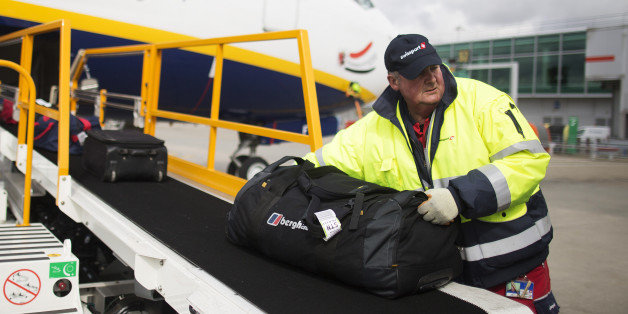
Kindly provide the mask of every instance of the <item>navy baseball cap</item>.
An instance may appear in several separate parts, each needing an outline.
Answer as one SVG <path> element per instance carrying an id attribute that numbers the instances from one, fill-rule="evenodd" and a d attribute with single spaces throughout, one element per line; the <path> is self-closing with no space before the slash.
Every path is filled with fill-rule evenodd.
<path id="1" fill-rule="evenodd" d="M 403 35 L 399 35 L 391 41 L 386 50 L 384 56 L 386 69 L 390 72 L 398 71 L 403 76 L 407 79 L 415 79 L 426 67 L 438 64 L 442 64 L 442 61 L 435 49 L 429 42 L 427 38 L 421 35 L 415 34 L 407 34 Z"/>

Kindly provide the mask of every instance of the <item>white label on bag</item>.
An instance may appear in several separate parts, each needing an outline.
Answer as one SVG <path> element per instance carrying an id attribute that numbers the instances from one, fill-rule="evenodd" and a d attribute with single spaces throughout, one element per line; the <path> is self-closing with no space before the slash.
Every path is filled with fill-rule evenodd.
<path id="1" fill-rule="evenodd" d="M 325 235 L 324 241 L 328 241 L 331 238 L 336 234 L 341 231 L 341 223 L 337 218 L 334 211 L 332 209 L 328 209 L 323 211 L 317 212 L 315 214 L 321 225 L 324 231 Z"/>
<path id="2" fill-rule="evenodd" d="M 78 132 L 77 137 L 79 141 L 80 145 L 83 145 L 85 140 L 87 137 L 87 136 L 86 132 L 83 131 L 79 133 Z"/>

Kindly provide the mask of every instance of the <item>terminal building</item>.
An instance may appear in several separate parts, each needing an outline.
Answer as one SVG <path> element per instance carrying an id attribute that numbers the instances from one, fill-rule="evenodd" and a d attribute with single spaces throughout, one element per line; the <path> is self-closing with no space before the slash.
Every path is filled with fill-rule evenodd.
<path id="1" fill-rule="evenodd" d="M 628 15 L 624 13 L 619 20 L 559 30 L 539 32 L 518 36 L 486 38 L 481 40 L 447 43 L 434 45 L 440 56 L 452 69 L 456 76 L 473 78 L 490 84 L 510 94 L 531 123 L 538 125 L 551 126 L 550 130 L 559 130 L 571 121 L 577 121 L 578 126 L 609 126 L 612 138 L 628 139 L 628 82 L 626 78 L 628 71 Z"/>

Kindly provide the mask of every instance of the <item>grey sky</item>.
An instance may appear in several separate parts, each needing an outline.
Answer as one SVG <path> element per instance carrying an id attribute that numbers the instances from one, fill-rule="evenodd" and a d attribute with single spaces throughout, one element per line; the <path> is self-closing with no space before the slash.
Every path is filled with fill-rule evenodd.
<path id="1" fill-rule="evenodd" d="M 628 1 L 622 0 L 524 0 L 520 1 L 504 0 L 433 0 L 429 1 L 419 0 L 372 0 L 375 6 L 390 20 L 400 33 L 420 33 L 425 35 L 434 43 L 450 42 L 500 36 L 509 36 L 546 30 L 584 26 L 594 22 L 619 20 L 628 23 Z"/>

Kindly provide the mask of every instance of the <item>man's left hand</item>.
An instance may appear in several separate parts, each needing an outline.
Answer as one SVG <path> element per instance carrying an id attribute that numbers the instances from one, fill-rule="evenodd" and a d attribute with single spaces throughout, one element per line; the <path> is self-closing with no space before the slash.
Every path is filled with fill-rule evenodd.
<path id="1" fill-rule="evenodd" d="M 417 210 L 419 214 L 422 214 L 424 220 L 432 222 L 434 224 L 438 224 L 442 225 L 449 224 L 459 213 L 459 211 L 455 201 L 450 191 L 446 188 L 435 188 L 425 192 L 429 199 L 420 204 Z"/>

